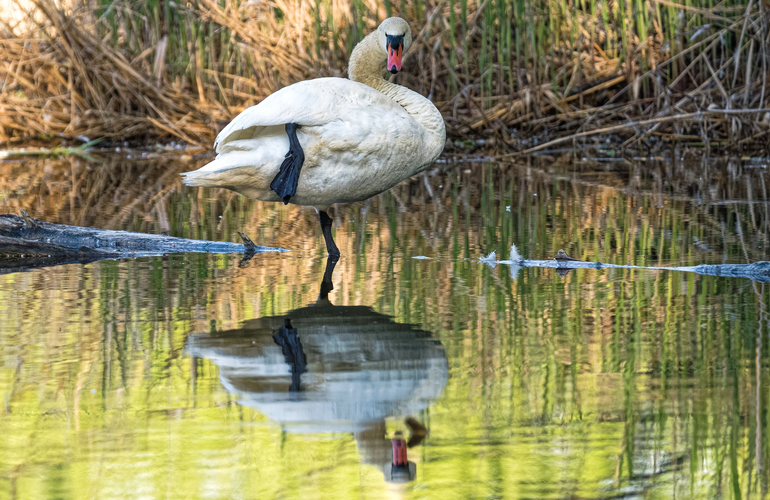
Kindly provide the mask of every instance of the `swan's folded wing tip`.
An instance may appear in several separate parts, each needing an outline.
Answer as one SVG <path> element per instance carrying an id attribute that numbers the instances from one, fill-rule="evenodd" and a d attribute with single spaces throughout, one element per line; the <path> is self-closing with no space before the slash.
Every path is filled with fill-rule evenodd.
<path id="1" fill-rule="evenodd" d="M 182 183 L 187 186 L 200 186 L 205 185 L 201 181 L 201 174 L 197 171 L 191 171 L 189 172 L 185 172 L 180 174 L 182 178 Z"/>

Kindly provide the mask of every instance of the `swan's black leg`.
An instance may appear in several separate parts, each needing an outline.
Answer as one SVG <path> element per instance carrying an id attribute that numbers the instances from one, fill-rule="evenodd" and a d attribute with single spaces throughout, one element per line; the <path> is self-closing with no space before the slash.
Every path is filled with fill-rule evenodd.
<path id="1" fill-rule="evenodd" d="M 302 149 L 296 134 L 296 130 L 300 128 L 300 125 L 293 123 L 289 123 L 284 126 L 289 139 L 290 146 L 288 151 L 278 173 L 271 183 L 270 188 L 275 191 L 284 203 L 287 205 L 291 197 L 295 195 L 301 170 L 305 157 Z"/>
<path id="2" fill-rule="evenodd" d="M 326 245 L 329 256 L 334 257 L 339 257 L 340 253 L 332 237 L 331 230 L 332 224 L 332 220 L 329 216 L 326 211 L 319 211 L 320 222 Z"/>
<path id="3" fill-rule="evenodd" d="M 333 284 L 332 280 L 333 272 L 339 257 L 337 256 L 329 256 L 327 259 L 326 269 L 323 277 L 320 289 L 319 300 L 328 300 L 328 296 L 329 292 L 333 290 Z"/>

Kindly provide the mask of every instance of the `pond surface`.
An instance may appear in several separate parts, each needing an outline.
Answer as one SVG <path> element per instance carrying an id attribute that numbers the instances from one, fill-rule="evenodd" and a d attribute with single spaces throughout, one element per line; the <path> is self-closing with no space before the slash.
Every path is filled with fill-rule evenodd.
<path id="1" fill-rule="evenodd" d="M 490 267 L 477 260 L 493 251 L 505 258 L 512 244 L 527 258 L 548 259 L 562 247 L 575 258 L 613 263 L 660 266 L 770 261 L 767 164 L 730 160 L 592 162 L 543 156 L 518 164 L 449 162 L 367 202 L 340 207 L 333 213 L 335 238 L 343 255 L 331 274 L 314 210 L 252 201 L 227 191 L 183 188 L 177 173 L 199 167 L 207 158 L 133 153 L 99 157 L 98 164 L 76 159 L 0 162 L 0 213 L 25 210 L 46 221 L 237 242 L 239 229 L 259 244 L 290 248 L 291 253 L 258 255 L 241 267 L 239 255 L 186 254 L 45 268 L 0 276 L 0 499 L 380 498 L 765 498 L 770 482 L 770 354 L 768 337 L 770 286 L 749 280 L 664 271 L 578 269 L 562 277 L 551 269 Z"/>

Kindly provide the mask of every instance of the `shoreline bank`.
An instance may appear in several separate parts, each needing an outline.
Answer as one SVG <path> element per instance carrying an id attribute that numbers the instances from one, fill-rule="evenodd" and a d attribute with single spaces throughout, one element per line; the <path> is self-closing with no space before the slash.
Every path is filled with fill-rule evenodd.
<path id="1" fill-rule="evenodd" d="M 398 8 L 389 1 L 366 7 L 351 1 L 350 12 L 302 0 L 290 8 L 278 3 L 198 0 L 175 10 L 162 1 L 155 10 L 133 12 L 121 1 L 69 9 L 51 0 L 30 3 L 27 22 L 4 23 L 0 31 L 0 148 L 43 138 L 105 138 L 116 141 L 151 142 L 176 140 L 209 149 L 217 132 L 237 114 L 282 87 L 303 79 L 330 76 L 344 77 L 350 49 L 384 17 L 396 14 L 411 20 L 415 43 L 404 59 L 403 71 L 391 79 L 431 98 L 444 116 L 451 143 L 482 140 L 500 154 L 526 154 L 563 143 L 581 144 L 599 134 L 619 148 L 655 149 L 657 144 L 699 144 L 707 150 L 736 151 L 766 149 L 770 130 L 770 66 L 768 14 L 753 1 L 706 10 L 658 0 L 628 12 L 601 5 L 569 4 L 563 7 L 535 1 L 524 10 L 508 0 L 430 2 L 407 0 Z"/>

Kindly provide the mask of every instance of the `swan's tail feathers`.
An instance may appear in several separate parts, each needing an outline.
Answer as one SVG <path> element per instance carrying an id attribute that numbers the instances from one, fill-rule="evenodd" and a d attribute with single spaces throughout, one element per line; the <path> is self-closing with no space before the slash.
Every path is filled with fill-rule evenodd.
<path id="1" fill-rule="evenodd" d="M 204 174 L 202 174 L 197 171 L 182 173 L 182 181 L 186 186 L 197 187 L 207 187 L 217 186 L 212 181 L 214 180 L 209 178 Z"/>
<path id="2" fill-rule="evenodd" d="M 270 188 L 276 193 L 285 204 L 288 204 L 292 196 L 296 194 L 300 173 L 305 157 L 296 135 L 296 129 L 300 127 L 293 123 L 286 124 L 286 131 L 289 138 L 290 145 L 289 150 L 284 159 L 278 173 L 270 184 Z"/>
<path id="3" fill-rule="evenodd" d="M 204 170 L 205 167 L 196 171 L 186 172 L 181 174 L 183 183 L 188 186 L 197 187 L 216 187 L 221 185 L 221 171 L 213 170 Z"/>
<path id="4" fill-rule="evenodd" d="M 220 155 L 213 161 L 201 168 L 195 171 L 182 173 L 183 183 L 188 186 L 215 187 L 228 187 L 235 184 L 239 181 L 243 181 L 242 176 L 248 172 L 238 170 L 247 167 L 252 167 L 247 170 L 253 171 L 253 163 L 247 155 L 231 154 L 225 155 Z"/>

